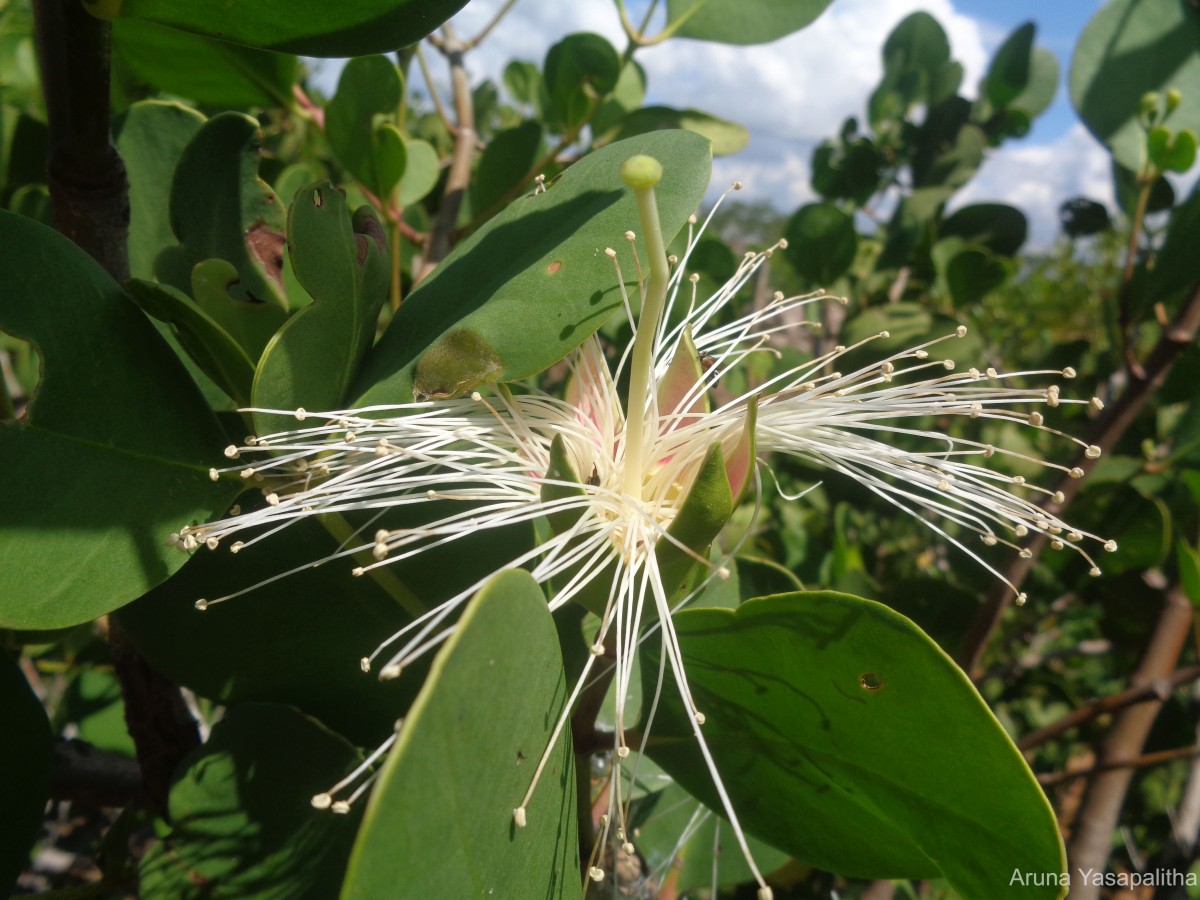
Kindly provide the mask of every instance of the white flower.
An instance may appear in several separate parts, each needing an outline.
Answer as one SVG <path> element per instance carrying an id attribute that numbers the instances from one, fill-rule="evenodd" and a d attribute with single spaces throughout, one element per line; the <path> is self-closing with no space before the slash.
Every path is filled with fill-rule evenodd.
<path id="1" fill-rule="evenodd" d="M 1020 552 L 1019 540 L 1039 532 L 1083 555 L 1098 572 L 1084 544 L 1089 538 L 1112 550 L 1116 545 L 1072 528 L 1037 504 L 1052 492 L 980 465 L 1004 449 L 926 429 L 929 416 L 1000 419 L 1048 432 L 1041 407 L 1083 402 L 1062 397 L 1058 386 L 1020 387 L 1031 376 L 1073 377 L 1071 369 L 1001 375 L 993 370 L 958 372 L 935 349 L 966 334 L 965 328 L 853 372 L 837 372 L 838 361 L 855 347 L 841 347 L 711 408 L 711 389 L 721 378 L 795 327 L 797 310 L 809 303 L 836 302 L 823 294 L 774 298 L 763 308 L 725 325 L 712 325 L 776 248 L 746 256 L 729 282 L 707 300 L 696 297 L 696 276 L 686 277 L 686 254 L 669 277 L 652 210 L 652 192 L 638 185 L 651 272 L 639 281 L 643 311 L 635 338 L 612 374 L 598 338 L 590 337 L 568 358 L 570 376 L 564 398 L 497 385 L 493 394 L 336 412 L 293 414 L 318 423 L 227 449 L 244 479 L 264 479 L 265 506 L 180 532 L 183 547 L 214 546 L 248 530 L 256 536 L 229 545 L 235 553 L 301 517 L 387 509 L 434 500 L 462 500 L 463 508 L 417 528 L 377 531 L 371 541 L 342 549 L 333 558 L 373 553 L 374 562 L 352 569 L 356 576 L 481 531 L 546 518 L 554 534 L 506 566 L 526 568 L 548 590 L 551 610 L 580 599 L 601 617 L 595 647 L 549 743 L 553 744 L 606 645 L 615 653 L 616 726 L 613 750 L 618 765 L 629 756 L 624 713 L 638 643 L 655 630 L 724 808 L 760 887 L 760 896 L 770 897 L 708 750 L 671 621 L 671 612 L 729 570 L 709 559 L 706 550 L 743 492 L 761 493 L 757 452 L 789 454 L 849 476 L 931 527 L 996 572 L 960 535 L 974 531 L 985 544 L 1005 543 Z M 480 581 L 418 618 L 362 661 L 388 679 L 452 634 L 452 616 L 481 585 Z M 343 812 L 370 781 L 335 803 L 333 795 L 358 780 L 391 744 L 390 739 L 355 773 L 313 803 Z M 621 777 L 612 778 L 610 804 L 617 841 L 628 844 Z M 688 510 L 697 480 L 727 488 L 726 503 Z M 678 597 L 679 572 L 699 566 L 705 575 Z M 631 403 L 622 405 L 615 383 L 628 369 Z M 538 775 L 513 815 L 521 826 Z M 928 443 L 920 452 L 900 448 L 916 439 Z M 196 602 L 201 610 L 238 595 Z M 1044 462 L 1044 467 L 1082 475 L 1080 471 Z M 625 283 L 612 251 L 618 284 Z"/>

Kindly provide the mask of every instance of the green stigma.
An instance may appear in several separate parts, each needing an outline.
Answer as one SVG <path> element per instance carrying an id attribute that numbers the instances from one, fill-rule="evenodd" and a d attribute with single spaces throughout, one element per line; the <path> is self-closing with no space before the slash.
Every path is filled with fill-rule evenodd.
<path id="1" fill-rule="evenodd" d="M 620 177 L 627 186 L 636 190 L 642 190 L 654 187 L 661 180 L 663 172 L 661 164 L 651 156 L 645 155 L 635 155 L 624 162 L 620 169 Z"/>

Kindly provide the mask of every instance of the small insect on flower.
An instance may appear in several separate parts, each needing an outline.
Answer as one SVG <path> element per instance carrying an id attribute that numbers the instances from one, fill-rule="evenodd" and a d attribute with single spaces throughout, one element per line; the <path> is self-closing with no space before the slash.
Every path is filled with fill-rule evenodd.
<path id="1" fill-rule="evenodd" d="M 339 550 L 331 559 L 370 554 L 370 561 L 351 570 L 357 576 L 487 530 L 541 520 L 545 539 L 503 566 L 526 568 L 547 591 L 550 609 L 580 601 L 600 618 L 591 654 L 548 743 L 552 746 L 596 667 L 611 665 L 617 706 L 612 751 L 616 769 L 597 845 L 613 839 L 632 853 L 622 766 L 638 767 L 626 738 L 635 723 L 625 721 L 637 649 L 642 640 L 657 639 L 721 803 L 764 899 L 772 894 L 756 864 L 703 734 L 704 715 L 692 697 L 671 614 L 716 579 L 729 578 L 729 558 L 710 558 L 710 547 L 744 497 L 760 498 L 765 466 L 758 454 L 789 455 L 847 476 L 908 513 L 1003 578 L 962 536 L 974 533 L 987 546 L 1001 544 L 1023 554 L 1022 540 L 1038 533 L 1079 554 L 1098 573 L 1088 542 L 1113 550 L 1116 544 L 1070 526 L 1040 504 L 1062 500 L 1055 492 L 986 466 L 992 458 L 1006 456 L 1078 477 L 1083 471 L 932 429 L 926 423 L 953 417 L 1010 422 L 1075 442 L 1090 459 L 1100 451 L 1047 426 L 1041 408 L 1088 402 L 1062 397 L 1060 386 L 1024 387 L 1027 379 L 1073 378 L 1071 369 L 1002 374 L 993 369 L 958 371 L 937 350 L 967 333 L 958 329 L 853 371 L 839 370 L 848 354 L 888 333 L 838 347 L 716 404 L 713 387 L 750 358 L 804 325 L 795 313 L 808 304 L 841 302 L 824 294 L 774 298 L 761 308 L 721 325 L 734 298 L 783 243 L 743 258 L 733 277 L 708 299 L 698 296 L 698 278 L 684 275 L 701 230 L 690 222 L 688 249 L 672 271 L 662 240 L 653 190 L 662 168 L 649 157 L 633 157 L 621 172 L 636 197 L 647 259 L 644 268 L 629 232 L 641 307 L 631 343 L 612 372 L 598 338 L 589 336 L 567 359 L 570 375 L 562 396 L 497 384 L 491 393 L 358 410 L 293 414 L 314 424 L 259 437 L 225 453 L 238 464 L 227 469 L 264 488 L 265 505 L 179 532 L 181 548 L 212 547 L 236 535 L 253 535 L 230 545 L 236 553 L 298 519 L 449 501 L 461 506 L 419 527 L 377 530 L 371 540 Z M 386 680 L 443 643 L 453 630 L 453 615 L 485 582 L 484 578 L 419 617 L 361 661 Z M 359 769 L 312 802 L 320 808 L 346 810 L 370 785 L 372 767 L 395 740 L 394 734 Z M 549 753 L 549 746 L 512 818 L 519 828 Z M 616 250 L 608 249 L 627 312 L 632 309 Z M 195 604 L 203 610 L 253 589 Z M 623 404 L 616 385 L 627 375 L 629 388 Z M 638 750 L 643 750 L 650 727 L 643 722 Z M 605 878 L 593 858 L 588 877 Z"/>

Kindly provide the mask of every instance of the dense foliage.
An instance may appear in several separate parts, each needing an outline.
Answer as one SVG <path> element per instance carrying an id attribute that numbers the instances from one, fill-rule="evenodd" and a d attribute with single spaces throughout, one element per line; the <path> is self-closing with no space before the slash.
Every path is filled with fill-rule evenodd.
<path id="1" fill-rule="evenodd" d="M 539 61 L 511 60 L 499 82 L 470 80 L 472 51 L 505 24 L 511 2 L 471 38 L 447 23 L 466 0 L 257 0 L 243 5 L 191 0 L 0 0 L 0 798 L 0 888 L 55 898 L 859 897 L 1098 897 L 1147 878 L 1161 897 L 1199 897 L 1200 773 L 1193 604 L 1200 603 L 1200 263 L 1200 192 L 1191 189 L 1200 116 L 1200 12 L 1188 0 L 1108 0 L 1078 39 L 1066 79 L 1079 118 L 1111 154 L 1118 206 L 1062 197 L 1062 236 L 1049 248 L 1028 248 L 1026 214 L 1007 203 L 955 203 L 992 150 L 1023 138 L 1054 98 L 1062 74 L 1028 22 L 1003 40 L 979 85 L 967 85 L 943 27 L 924 11 L 907 16 L 887 37 L 879 86 L 812 154 L 813 202 L 791 212 L 725 195 L 704 228 L 712 157 L 744 149 L 747 129 L 699 110 L 647 104 L 643 58 L 667 39 L 762 44 L 806 28 L 832 0 L 678 0 L 613 8 L 629 39 L 620 50 L 595 33 L 568 34 Z M 328 98 L 312 77 L 312 57 L 349 57 Z"/>

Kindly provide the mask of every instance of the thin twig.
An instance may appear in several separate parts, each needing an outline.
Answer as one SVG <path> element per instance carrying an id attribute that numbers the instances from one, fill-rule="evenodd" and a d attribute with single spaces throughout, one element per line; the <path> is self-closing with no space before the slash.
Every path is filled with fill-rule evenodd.
<path id="1" fill-rule="evenodd" d="M 515 5 L 518 0 L 507 0 L 507 2 L 501 7 L 487 24 L 472 38 L 467 41 L 464 46 L 465 50 L 473 49 L 480 45 L 505 16 Z"/>
<path id="2" fill-rule="evenodd" d="M 451 119 L 444 105 L 438 92 L 430 69 L 421 47 L 418 45 L 416 52 L 416 57 L 432 101 L 439 118 L 452 136 L 456 135 L 458 129 Z M 434 45 L 440 48 L 446 46 L 440 43 Z M 428 40 L 433 41 L 435 36 L 430 35 Z"/>
<path id="3" fill-rule="evenodd" d="M 450 24 L 443 27 L 445 37 L 440 44 L 450 66 L 457 125 L 454 150 L 446 184 L 420 273 L 416 279 L 418 283 L 430 274 L 436 266 L 450 251 L 460 208 L 470 183 L 472 165 L 476 144 L 476 133 L 473 100 L 463 58 L 464 48 L 456 38 Z"/>
<path id="4" fill-rule="evenodd" d="M 1180 759 L 1191 758 L 1200 755 L 1200 747 L 1188 746 L 1145 754 L 1132 759 L 1109 762 L 1081 770 L 1042 774 L 1037 776 L 1038 783 L 1045 787 L 1050 787 L 1082 777 L 1089 777 L 1101 773 L 1123 770 L 1128 773 L 1127 777 L 1131 776 L 1130 770 L 1157 766 Z"/>
<path id="5" fill-rule="evenodd" d="M 1190 666 L 1177 671 L 1168 676 L 1127 688 L 1121 692 L 1100 698 L 1085 706 L 1077 709 L 1048 725 L 1024 734 L 1017 743 L 1019 749 L 1026 751 L 1038 746 L 1101 715 L 1135 704 L 1151 700 L 1161 703 L 1166 701 L 1174 690 L 1184 684 L 1200 679 L 1200 666 Z"/>

